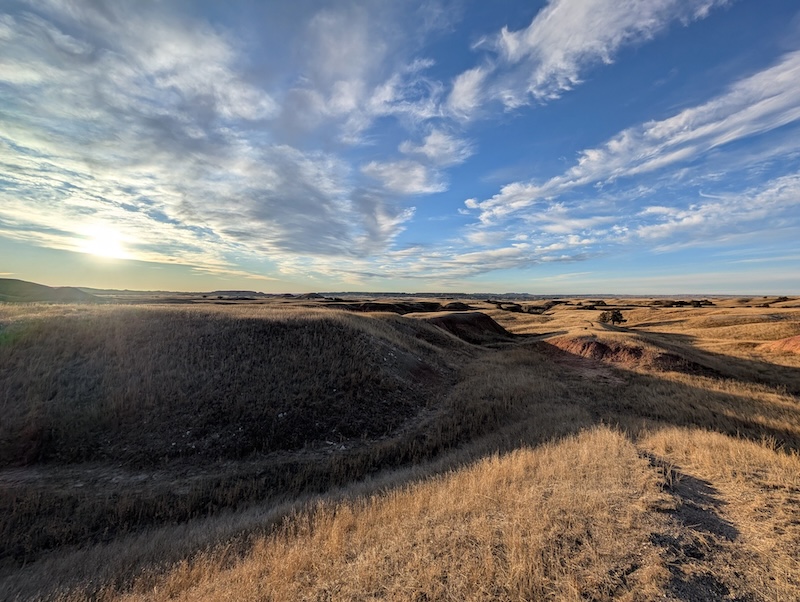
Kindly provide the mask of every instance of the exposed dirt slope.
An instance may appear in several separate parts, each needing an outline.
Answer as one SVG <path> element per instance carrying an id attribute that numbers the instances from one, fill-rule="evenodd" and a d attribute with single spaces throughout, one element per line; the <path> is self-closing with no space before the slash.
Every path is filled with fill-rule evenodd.
<path id="1" fill-rule="evenodd" d="M 760 349 L 767 351 L 783 352 L 800 354 L 800 335 L 797 335 L 761 345 Z"/>
<path id="2" fill-rule="evenodd" d="M 644 367 L 652 370 L 681 372 L 693 374 L 712 375 L 713 371 L 709 368 L 672 352 L 658 350 L 633 343 L 613 340 L 602 340 L 592 335 L 585 336 L 569 336 L 552 338 L 547 341 L 562 350 L 575 355 L 616 364 L 629 368 Z"/>

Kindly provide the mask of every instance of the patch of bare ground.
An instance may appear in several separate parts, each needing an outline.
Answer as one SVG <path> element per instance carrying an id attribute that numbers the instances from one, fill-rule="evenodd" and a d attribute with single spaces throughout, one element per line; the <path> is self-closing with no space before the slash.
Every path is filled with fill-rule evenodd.
<path id="1" fill-rule="evenodd" d="M 562 350 L 559 346 L 552 344 L 545 336 L 545 340 L 540 340 L 532 343 L 556 365 L 566 370 L 568 374 L 575 374 L 586 380 L 619 385 L 625 382 L 620 372 L 614 370 L 609 363 L 594 358 Z"/>
<path id="2" fill-rule="evenodd" d="M 673 496 L 674 506 L 666 510 L 669 518 L 663 531 L 651 533 L 650 542 L 659 548 L 670 576 L 665 588 L 667 598 L 692 602 L 752 599 L 747 585 L 740 575 L 729 576 L 719 565 L 724 561 L 726 543 L 736 542 L 740 534 L 735 525 L 725 518 L 724 507 L 726 503 L 720 496 L 719 492 L 710 482 L 696 477 L 652 454 L 644 454 L 664 478 L 664 489 Z"/>
<path id="3" fill-rule="evenodd" d="M 631 369 L 641 367 L 652 370 L 681 372 L 693 374 L 713 375 L 714 371 L 709 368 L 678 354 L 636 344 L 632 342 L 613 340 L 603 340 L 594 335 L 584 335 L 575 337 L 556 337 L 548 339 L 548 343 L 568 353 L 586 358 L 607 362 Z"/>
<path id="4" fill-rule="evenodd" d="M 763 344 L 759 348 L 760 350 L 772 352 L 779 352 L 800 354 L 800 335 L 794 336 Z"/>
<path id="5" fill-rule="evenodd" d="M 654 534 L 655 542 L 664 548 L 671 572 L 670 588 L 679 600 L 797 600 L 800 596 L 800 456 L 777 449 L 772 441 L 751 442 L 702 430 L 668 428 L 647 434 L 639 443 L 667 476 L 667 490 L 678 499 L 671 532 Z"/>

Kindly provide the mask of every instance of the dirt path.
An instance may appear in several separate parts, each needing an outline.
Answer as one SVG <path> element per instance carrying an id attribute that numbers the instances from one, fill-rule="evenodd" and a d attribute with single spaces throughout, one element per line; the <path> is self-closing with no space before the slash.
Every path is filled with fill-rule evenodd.
<path id="1" fill-rule="evenodd" d="M 665 530 L 651 534 L 651 543 L 660 548 L 661 558 L 670 575 L 666 589 L 667 599 L 688 602 L 787 600 L 800 593 L 800 554 L 797 547 L 800 537 L 800 489 L 772 488 L 754 478 L 742 492 L 741 484 L 725 481 L 713 482 L 645 451 L 641 455 L 646 457 L 664 480 L 666 492 L 674 498 L 675 508 L 669 511 Z"/>
<path id="2" fill-rule="evenodd" d="M 664 480 L 666 491 L 675 499 L 675 508 L 669 512 L 667 527 L 664 531 L 651 533 L 651 543 L 660 548 L 663 561 L 670 574 L 666 590 L 669 599 L 689 602 L 753 600 L 752 594 L 740 579 L 730 579 L 727 563 L 730 545 L 741 546 L 740 531 L 724 512 L 727 503 L 711 482 L 692 475 L 647 452 L 642 452 Z"/>

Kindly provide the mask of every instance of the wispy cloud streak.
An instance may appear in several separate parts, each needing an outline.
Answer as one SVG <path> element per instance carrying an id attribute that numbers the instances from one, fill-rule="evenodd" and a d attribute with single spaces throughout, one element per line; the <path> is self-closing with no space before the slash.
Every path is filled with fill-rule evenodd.
<path id="1" fill-rule="evenodd" d="M 577 163 L 567 171 L 544 182 L 515 182 L 504 186 L 498 194 L 482 202 L 470 201 L 466 206 L 479 209 L 481 221 L 488 223 L 525 209 L 546 199 L 551 199 L 582 186 L 609 183 L 622 178 L 646 174 L 687 163 L 718 147 L 800 121 L 800 50 L 786 55 L 775 65 L 733 84 L 727 92 L 701 105 L 687 109 L 667 119 L 648 122 L 622 131 L 598 148 L 584 150 L 579 155 Z M 782 146 L 775 152 L 786 153 L 786 147 Z"/>
<path id="2" fill-rule="evenodd" d="M 596 64 L 611 64 L 621 48 L 641 43 L 653 38 L 677 21 L 685 24 L 706 17 L 714 8 L 728 4 L 728 0 L 550 0 L 526 28 L 514 32 L 504 26 L 498 34 L 483 38 L 475 47 L 493 52 L 494 56 L 484 64 L 465 71 L 455 78 L 446 104 L 455 117 L 468 119 L 488 102 L 498 101 L 509 110 L 532 103 L 541 103 L 554 100 L 581 83 L 584 72 Z"/>

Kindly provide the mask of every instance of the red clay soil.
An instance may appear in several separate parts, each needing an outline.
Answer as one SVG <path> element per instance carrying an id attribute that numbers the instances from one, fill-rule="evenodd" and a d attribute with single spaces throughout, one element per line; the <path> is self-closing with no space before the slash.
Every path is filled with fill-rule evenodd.
<path id="1" fill-rule="evenodd" d="M 582 337 L 564 337 L 549 339 L 547 342 L 566 352 L 587 358 L 618 364 L 625 367 L 634 367 L 641 366 L 660 371 L 671 371 L 695 374 L 709 374 L 714 371 L 672 352 L 661 352 L 635 345 L 614 341 L 602 341 L 590 336 Z"/>
<path id="2" fill-rule="evenodd" d="M 794 353 L 800 354 L 800 335 L 795 336 L 782 339 L 761 345 L 760 349 L 767 351 L 772 351 Z"/>
<path id="3" fill-rule="evenodd" d="M 457 313 L 438 313 L 429 317 L 423 317 L 424 320 L 468 342 L 478 344 L 510 339 L 512 335 L 493 319 L 482 312 L 459 312 Z"/>

